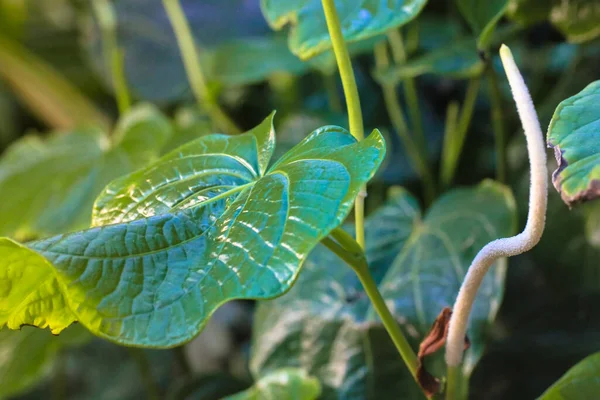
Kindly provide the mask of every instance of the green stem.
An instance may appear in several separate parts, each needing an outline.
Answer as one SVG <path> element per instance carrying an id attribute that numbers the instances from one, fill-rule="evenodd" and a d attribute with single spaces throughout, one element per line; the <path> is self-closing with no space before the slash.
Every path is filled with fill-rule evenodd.
<path id="1" fill-rule="evenodd" d="M 377 287 L 369 270 L 369 267 L 364 252 L 359 244 L 346 232 L 340 228 L 336 228 L 323 243 L 354 270 L 360 281 L 375 310 L 381 319 L 385 328 L 410 372 L 415 379 L 419 363 L 416 355 L 401 330 L 399 325 L 387 306 Z"/>
<path id="2" fill-rule="evenodd" d="M 384 101 L 389 117 L 396 132 L 404 147 L 413 167 L 417 172 L 423 181 L 425 194 L 425 199 L 427 204 L 431 203 L 435 195 L 435 185 L 433 177 L 424 154 L 419 149 L 410 135 L 403 112 L 398 99 L 396 89 L 393 84 L 383 83 L 381 84 L 384 97 Z M 376 67 L 379 69 L 386 69 L 390 64 L 387 52 L 386 43 L 382 42 L 375 46 L 375 54 Z"/>
<path id="3" fill-rule="evenodd" d="M 415 81 L 413 78 L 407 78 L 403 80 L 403 87 L 413 129 L 415 133 L 417 144 L 420 152 L 425 155 L 427 154 L 427 149 L 422 122 L 422 120 Z M 393 29 L 388 32 L 388 39 L 392 53 L 392 57 L 396 65 L 401 65 L 405 63 L 407 59 L 407 56 L 402 36 L 399 30 Z"/>
<path id="4" fill-rule="evenodd" d="M 448 367 L 447 372 L 447 378 L 445 392 L 445 396 L 446 400 L 458 400 L 458 387 L 460 375 L 460 367 L 455 366 L 453 367 Z"/>
<path id="5" fill-rule="evenodd" d="M 146 355 L 142 349 L 138 348 L 129 347 L 128 350 L 131 356 L 137 365 L 141 377 L 147 392 L 147 398 L 150 400 L 159 400 L 160 396 L 158 387 L 154 379 L 150 363 Z"/>
<path id="6" fill-rule="evenodd" d="M 502 109 L 502 98 L 497 77 L 492 65 L 491 64 L 487 66 L 487 71 L 486 71 L 489 88 L 491 107 L 491 116 L 493 132 L 494 132 L 496 153 L 496 179 L 503 184 L 506 180 L 506 145 L 505 132 Z"/>
<path id="7" fill-rule="evenodd" d="M 234 134 L 242 132 L 237 126 L 220 107 L 213 95 L 209 92 L 205 78 L 202 71 L 199 55 L 188 22 L 181 6 L 179 0 L 162 0 L 165 9 L 174 31 L 182 56 L 183 62 L 191 88 L 198 102 L 204 105 L 209 116 L 218 127 L 227 133 Z"/>
<path id="8" fill-rule="evenodd" d="M 112 6 L 108 0 L 94 0 L 92 4 L 102 33 L 103 53 L 108 71 L 111 71 L 111 78 L 116 97 L 118 108 L 121 115 L 127 112 L 131 106 L 131 97 L 127 87 L 126 79 L 124 71 L 124 53 L 118 46 L 117 33 L 116 29 L 117 25 L 116 15 Z"/>
<path id="9" fill-rule="evenodd" d="M 443 154 L 441 176 L 442 185 L 447 188 L 452 182 L 468 129 L 472 118 L 476 100 L 478 94 L 480 83 L 480 76 L 476 76 L 469 81 L 463 105 L 456 128 L 451 133 L 451 138 L 444 138 L 444 144 L 448 147 L 443 149 Z"/>
<path id="10" fill-rule="evenodd" d="M 340 74 L 348 111 L 349 125 L 350 133 L 359 141 L 364 138 L 364 128 L 359 96 L 350 58 L 343 36 L 339 19 L 335 6 L 334 0 L 322 0 L 322 4 L 338 67 Z M 366 186 L 363 186 L 355 202 L 355 214 L 356 240 L 363 249 L 365 247 L 364 228 L 364 199 L 366 196 Z"/>
<path id="11" fill-rule="evenodd" d="M 328 74 L 323 73 L 323 80 L 327 95 L 329 106 L 332 111 L 336 113 L 342 113 L 342 105 L 337 91 L 336 76 L 335 74 Z"/>
<path id="12" fill-rule="evenodd" d="M 51 400 L 62 400 L 67 398 L 67 386 L 66 355 L 64 352 L 59 352 L 57 356 L 57 360 L 54 369 L 54 377 L 52 383 L 52 393 Z"/>

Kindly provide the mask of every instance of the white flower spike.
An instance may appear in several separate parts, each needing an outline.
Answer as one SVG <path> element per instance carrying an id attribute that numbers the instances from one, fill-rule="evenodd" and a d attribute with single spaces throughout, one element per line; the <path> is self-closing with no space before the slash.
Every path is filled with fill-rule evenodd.
<path id="1" fill-rule="evenodd" d="M 512 237 L 499 239 L 491 242 L 484 246 L 474 259 L 464 279 L 455 303 L 449 325 L 445 357 L 448 367 L 456 367 L 462 362 L 464 343 L 469 317 L 477 292 L 484 277 L 489 268 L 498 258 L 518 255 L 531 249 L 538 243 L 544 230 L 547 199 L 547 174 L 546 153 L 544 139 L 533 103 L 524 80 L 520 73 L 510 50 L 505 44 L 500 47 L 500 55 L 508 79 L 521 121 L 526 138 L 531 172 L 530 185 L 529 211 L 526 226 L 522 233 Z"/>

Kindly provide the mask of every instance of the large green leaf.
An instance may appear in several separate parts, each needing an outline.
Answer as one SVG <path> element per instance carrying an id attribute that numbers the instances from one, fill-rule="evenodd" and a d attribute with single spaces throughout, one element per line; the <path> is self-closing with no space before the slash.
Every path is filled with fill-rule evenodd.
<path id="1" fill-rule="evenodd" d="M 421 391 L 414 383 L 372 307 L 354 272 L 323 247 L 319 247 L 310 256 L 298 281 L 288 294 L 277 299 L 260 303 L 255 317 L 251 369 L 257 378 L 283 367 L 301 368 L 319 379 L 323 387 L 323 399 L 347 399 L 415 398 Z M 415 347 L 427 333 L 442 308 L 453 304 L 463 277 L 474 255 L 489 240 L 510 235 L 514 229 L 515 208 L 511 194 L 504 186 L 487 181 L 474 188 L 454 190 L 440 198 L 422 219 L 416 200 L 402 189 L 393 192 L 387 204 L 366 219 L 367 255 L 372 273 L 387 303 Z M 481 355 L 484 339 L 483 331 L 493 319 L 501 301 L 505 262 L 499 262 L 485 279 L 469 322 L 469 336 L 473 345 L 467 352 L 463 373 L 468 376 Z M 443 363 L 438 360 L 436 374 L 444 373 Z"/>
<path id="2" fill-rule="evenodd" d="M 485 49 L 488 45 L 496 25 L 507 10 L 508 0 L 490 0 L 482 2 L 475 0 L 456 0 L 459 10 L 465 18 L 473 31 L 478 37 L 478 48 Z"/>
<path id="3" fill-rule="evenodd" d="M 558 164 L 558 168 L 553 174 L 552 179 L 555 187 L 559 192 L 564 202 L 569 206 L 594 199 L 600 196 L 600 81 L 596 81 L 588 86 L 579 93 L 561 102 L 556 109 L 549 126 L 547 140 L 549 146 L 553 147 Z"/>
<path id="4" fill-rule="evenodd" d="M 544 1 L 534 0 L 510 0 L 508 11 L 508 15 L 513 19 L 522 24 L 526 25 L 546 20 L 548 20 L 560 30 L 567 38 L 571 42 L 578 43 L 588 41 L 600 36 L 600 8 L 597 0 L 548 0 Z"/>
<path id="5" fill-rule="evenodd" d="M 321 390 L 319 382 L 316 378 L 308 376 L 302 369 L 285 368 L 280 370 L 275 371 L 263 377 L 250 388 L 242 392 L 235 395 L 226 397 L 225 400 L 316 400 L 320 394 Z"/>
<path id="6" fill-rule="evenodd" d="M 546 391 L 540 396 L 539 400 L 567 400 L 590 399 L 597 397 L 600 392 L 600 353 L 596 353 L 587 357 L 573 367 Z"/>
<path id="7" fill-rule="evenodd" d="M 261 6 L 265 17 L 273 29 L 279 30 L 290 23 L 289 42 L 289 47 L 293 53 L 306 60 L 332 47 L 322 6 L 321 0 L 290 0 L 286 1 L 270 0 L 261 0 Z M 348 43 L 362 40 L 386 33 L 388 30 L 396 28 L 407 23 L 417 16 L 427 2 L 426 0 L 395 0 L 391 1 L 371 0 L 336 0 L 335 4 L 339 17 L 344 38 Z"/>
<path id="8" fill-rule="evenodd" d="M 384 70 L 375 71 L 375 78 L 382 82 L 395 84 L 406 78 L 413 78 L 425 74 L 432 74 L 446 76 L 454 78 L 466 78 L 478 75 L 482 72 L 484 65 L 478 54 L 476 44 L 474 40 L 469 38 L 457 40 L 448 45 L 427 53 L 422 56 L 412 59 L 404 64 L 392 66 Z"/>
<path id="9" fill-rule="evenodd" d="M 12 145 L 0 160 L 0 192 L 5 195 L 0 203 L 0 234 L 24 238 L 41 235 L 54 234 L 68 230 L 85 228 L 89 226 L 92 206 L 95 198 L 108 182 L 145 164 L 157 156 L 161 148 L 171 134 L 171 124 L 160 112 L 150 105 L 141 105 L 133 109 L 120 120 L 111 139 L 99 129 L 85 128 L 66 133 L 55 133 L 46 138 L 28 136 Z"/>
<path id="10" fill-rule="evenodd" d="M 4 284 L 11 296 L 0 300 L 3 315 L 0 326 L 8 321 L 11 328 L 24 323 L 47 326 L 57 333 L 75 318 L 97 335 L 122 344 L 155 347 L 175 346 L 191 339 L 200 331 L 217 307 L 227 301 L 240 298 L 271 298 L 285 293 L 294 282 L 305 258 L 315 245 L 346 217 L 361 186 L 372 177 L 384 156 L 385 144 L 378 130 L 359 143 L 345 130 L 331 126 L 319 128 L 267 170 L 275 143 L 272 116 L 250 132 L 238 136 L 208 135 L 180 147 L 144 169 L 113 181 L 97 199 L 93 215 L 94 228 L 30 243 L 28 247 L 39 253 L 30 273 L 24 274 L 20 253 L 27 249 L 5 239 L 6 246 L 15 252 L 0 258 L 0 273 L 8 277 Z M 46 294 L 51 286 L 53 298 L 45 307 L 27 307 L 27 314 L 16 299 L 32 299 Z"/>
<path id="11" fill-rule="evenodd" d="M 50 375 L 55 364 L 57 353 L 63 348 L 73 346 L 79 346 L 90 340 L 92 336 L 83 328 L 74 326 L 58 337 L 53 335 L 46 331 L 30 327 L 25 327 L 19 332 L 4 329 L 0 330 L 0 377 L 0 398 L 16 395 L 26 391 L 46 378 Z"/>

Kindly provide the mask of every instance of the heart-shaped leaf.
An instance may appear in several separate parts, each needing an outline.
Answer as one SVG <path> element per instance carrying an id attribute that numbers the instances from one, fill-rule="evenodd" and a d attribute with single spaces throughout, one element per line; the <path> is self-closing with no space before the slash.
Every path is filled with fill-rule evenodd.
<path id="1" fill-rule="evenodd" d="M 272 116 L 250 132 L 238 136 L 208 135 L 175 150 L 148 167 L 112 182 L 97 199 L 93 214 L 94 228 L 26 244 L 41 255 L 34 260 L 39 267 L 23 273 L 21 255 L 28 250 L 6 240 L 6 247 L 15 251 L 0 258 L 0 273 L 6 276 L 7 297 L 0 298 L 0 308 L 3 312 L 0 326 L 8 322 L 11 328 L 24 323 L 47 326 L 57 333 L 75 318 L 95 334 L 122 344 L 155 347 L 175 346 L 191 339 L 200 331 L 217 307 L 227 301 L 240 298 L 270 298 L 283 294 L 293 285 L 304 260 L 313 247 L 346 217 L 360 188 L 373 176 L 385 153 L 385 144 L 378 130 L 359 143 L 346 131 L 334 126 L 319 128 L 267 170 L 275 143 Z M 52 287 L 52 303 L 45 308 L 27 307 L 27 314 L 15 299 L 31 299 L 45 295 Z"/>
<path id="2" fill-rule="evenodd" d="M 375 71 L 375 78 L 381 82 L 386 83 L 396 84 L 404 79 L 417 77 L 424 74 L 432 74 L 446 76 L 459 79 L 472 77 L 480 74 L 484 68 L 484 64 L 478 54 L 476 44 L 474 40 L 469 38 L 455 41 L 450 44 L 415 58 L 403 64 L 392 66 L 386 69 Z"/>
<path id="3" fill-rule="evenodd" d="M 585 358 L 573 367 L 539 397 L 539 400 L 572 400 L 594 398 L 600 393 L 600 381 L 598 378 L 600 375 L 600 353 L 596 353 Z"/>
<path id="4" fill-rule="evenodd" d="M 291 24 L 288 44 L 291 51 L 302 59 L 308 59 L 332 47 L 322 6 L 321 0 L 290 0 L 286 1 L 270 0 L 261 0 L 261 6 L 265 17 L 273 29 L 279 30 L 289 24 Z M 382 2 L 378 0 L 336 0 L 335 4 L 340 21 L 343 35 L 346 42 L 355 42 L 383 34 L 390 30 L 406 24 L 418 15 L 426 3 L 426 0 L 397 0 Z"/>
<path id="5" fill-rule="evenodd" d="M 353 271 L 323 247 L 319 247 L 310 256 L 298 281 L 288 294 L 277 299 L 260 303 L 256 314 L 251 363 L 252 374 L 258 377 L 283 367 L 301 368 L 319 379 L 323 388 L 323 399 L 363 398 L 368 399 L 395 398 L 414 398 L 422 392 L 414 383 L 377 316 Z M 404 190 L 397 190 L 383 207 L 366 219 L 367 254 L 371 271 L 387 303 L 415 346 L 428 332 L 433 322 L 443 307 L 452 305 L 467 268 L 476 252 L 490 240 L 510 235 L 514 229 L 515 209 L 512 196 L 506 187 L 487 180 L 475 188 L 453 190 L 439 199 L 422 219 L 417 201 Z M 469 335 L 473 345 L 468 351 L 463 373 L 468 377 L 481 354 L 484 339 L 483 330 L 493 320 L 502 296 L 505 262 L 500 262 L 485 279 L 470 320 Z M 445 370 L 433 368 L 438 375 Z"/>
<path id="6" fill-rule="evenodd" d="M 108 182 L 145 164 L 157 156 L 161 148 L 171 134 L 171 124 L 157 109 L 149 105 L 140 105 L 122 117 L 117 126 L 112 140 L 99 129 L 82 129 L 68 133 L 54 133 L 47 140 L 34 136 L 28 136 L 12 145 L 0 160 L 0 192 L 6 194 L 0 204 L 0 234 L 24 238 L 41 235 L 54 234 L 68 230 L 85 228 L 89 226 L 92 206 L 95 198 Z"/>
<path id="7" fill-rule="evenodd" d="M 508 0 L 491 0 L 483 2 L 475 0 L 456 0 L 458 8 L 469 24 L 474 33 L 478 36 L 478 48 L 485 49 L 488 45 L 496 25 L 507 9 L 508 4 Z"/>
<path id="8" fill-rule="evenodd" d="M 226 397 L 224 400 L 316 400 L 320 394 L 321 390 L 319 382 L 316 378 L 308 376 L 302 369 L 285 368 L 273 372 L 263 377 L 250 388 L 235 395 Z"/>
<path id="9" fill-rule="evenodd" d="M 554 186 L 559 192 L 564 202 L 569 206 L 594 199 L 600 196 L 600 81 L 596 81 L 585 88 L 579 93 L 561 102 L 556 109 L 549 126 L 547 140 L 549 146 L 553 147 L 558 164 L 558 169 L 554 171 L 552 178 Z"/>

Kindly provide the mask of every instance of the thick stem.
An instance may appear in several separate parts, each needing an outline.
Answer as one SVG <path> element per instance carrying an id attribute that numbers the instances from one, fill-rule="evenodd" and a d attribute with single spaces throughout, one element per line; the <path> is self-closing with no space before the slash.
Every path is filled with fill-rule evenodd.
<path id="1" fill-rule="evenodd" d="M 421 152 L 411 136 L 401 107 L 397 95 L 396 89 L 392 84 L 382 83 L 382 88 L 385 103 L 388 114 L 394 128 L 404 147 L 413 167 L 417 172 L 423 181 L 426 203 L 428 204 L 432 202 L 435 195 L 435 185 L 433 177 L 428 165 L 425 155 Z M 385 43 L 381 42 L 376 45 L 375 50 L 375 59 L 377 68 L 385 69 L 390 64 Z"/>
<path id="2" fill-rule="evenodd" d="M 524 81 L 519 71 L 508 47 L 504 45 L 500 48 L 500 53 L 526 137 L 531 173 L 529 211 L 527 222 L 523 232 L 513 237 L 499 239 L 491 242 L 484 246 L 474 259 L 464 279 L 454 306 L 452 315 L 449 324 L 449 330 L 446 347 L 446 361 L 449 367 L 457 367 L 462 361 L 464 341 L 471 309 L 480 285 L 487 271 L 498 258 L 516 255 L 529 250 L 539 242 L 544 228 L 547 199 L 547 170 L 545 145 L 543 136 L 534 106 Z"/>
<path id="3" fill-rule="evenodd" d="M 322 0 L 322 4 L 324 11 L 329 33 L 341 78 L 343 89 L 347 105 L 350 133 L 359 141 L 364 138 L 364 132 L 363 121 L 358 91 L 349 54 L 344 40 L 340 23 L 335 6 L 334 0 Z M 363 186 L 355 202 L 355 214 L 356 240 L 363 248 L 365 247 L 364 228 L 364 199 L 366 196 L 366 186 Z"/>
<path id="4" fill-rule="evenodd" d="M 111 3 L 107 0 L 94 0 L 92 4 L 102 33 L 103 55 L 105 59 L 107 71 L 110 71 L 113 88 L 115 92 L 118 108 L 121 115 L 127 112 L 131 106 L 131 97 L 127 87 L 126 79 L 124 71 L 124 54 L 118 45 L 117 30 L 117 18 Z"/>
<path id="5" fill-rule="evenodd" d="M 401 330 L 399 325 L 387 306 L 377 287 L 369 270 L 369 267 L 363 251 L 359 244 L 347 233 L 339 227 L 332 232 L 330 237 L 322 242 L 326 246 L 349 265 L 356 273 L 374 309 L 381 319 L 384 326 L 407 367 L 412 375 L 416 380 L 416 375 L 419 363 L 416 355 Z"/>
<path id="6" fill-rule="evenodd" d="M 206 81 L 201 68 L 200 60 L 196 45 L 187 20 L 179 1 L 180 0 L 162 0 L 163 4 L 176 36 L 181 53 L 183 62 L 191 88 L 198 102 L 204 105 L 208 114 L 215 124 L 226 133 L 235 134 L 242 132 L 237 126 L 220 107 L 217 101 L 209 92 Z"/>
<path id="7" fill-rule="evenodd" d="M 503 183 L 506 181 L 506 144 L 504 122 L 504 118 L 502 114 L 502 98 L 496 74 L 492 65 L 488 65 L 486 71 L 489 88 L 491 107 L 491 118 L 495 141 L 496 159 L 496 179 Z"/>
<path id="8" fill-rule="evenodd" d="M 441 182 L 444 187 L 448 187 L 451 183 L 453 179 L 464 143 L 469 126 L 472 119 L 474 109 L 480 85 L 480 76 L 472 78 L 469 82 L 465 98 L 460 114 L 459 120 L 455 130 L 451 134 L 452 136 L 450 140 L 444 139 L 444 145 L 441 168 Z"/>

